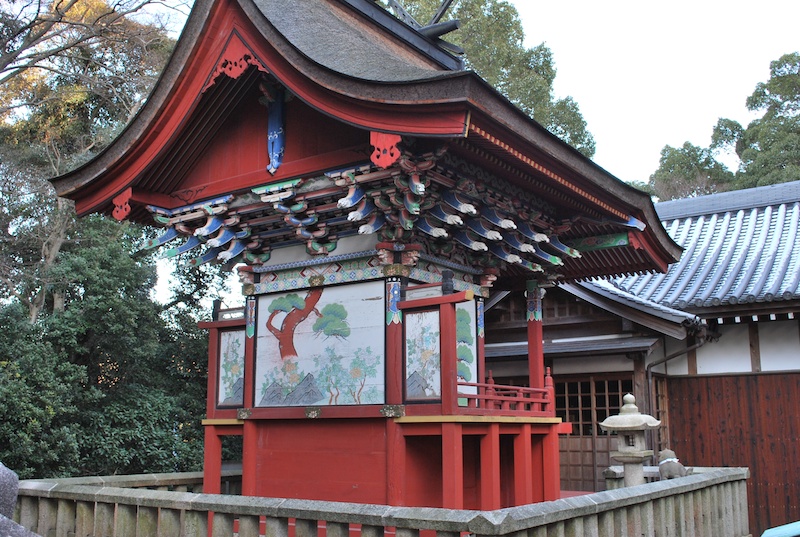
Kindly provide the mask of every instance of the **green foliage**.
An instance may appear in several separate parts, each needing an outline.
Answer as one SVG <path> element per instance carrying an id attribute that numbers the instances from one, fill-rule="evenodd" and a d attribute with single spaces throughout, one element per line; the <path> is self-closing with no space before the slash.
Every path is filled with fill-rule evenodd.
<path id="1" fill-rule="evenodd" d="M 511 101 L 557 136 L 589 157 L 594 155 L 595 143 L 579 110 L 577 103 L 570 97 L 555 99 L 553 92 L 553 84 L 556 74 L 552 52 L 544 43 L 529 49 L 524 46 L 524 33 L 517 9 L 505 0 L 462 0 L 454 3 L 443 20 L 458 19 L 461 24 L 460 29 L 443 37 L 464 49 L 467 67 L 472 69 Z M 441 4 L 441 0 L 407 0 L 401 3 L 421 25 L 427 24 Z"/>
<path id="2" fill-rule="evenodd" d="M 317 333 L 321 333 L 328 337 L 334 336 L 344 338 L 350 335 L 351 330 L 346 320 L 348 313 L 343 305 L 335 303 L 325 305 L 322 310 L 322 315 L 317 319 L 313 325 L 312 330 Z"/>
<path id="3" fill-rule="evenodd" d="M 101 397 L 98 390 L 88 385 L 85 368 L 71 363 L 50 343 L 41 339 L 39 329 L 28 322 L 23 308 L 17 303 L 0 308 L 0 325 L 4 327 L 0 335 L 0 448 L 0 461 L 15 471 L 23 479 L 35 477 L 61 477 L 73 475 L 82 457 L 83 418 L 82 410 L 93 406 Z"/>
<path id="4" fill-rule="evenodd" d="M 23 303 L 13 300 L 2 310 L 4 331 L 0 343 L 0 395 L 4 403 L 0 412 L 0 446 L 11 446 L 6 452 L 0 448 L 0 460 L 24 477 L 171 471 L 201 468 L 203 437 L 200 421 L 204 415 L 207 360 L 207 334 L 197 327 L 198 314 L 186 309 L 171 309 L 169 317 L 149 296 L 156 277 L 152 258 L 133 256 L 146 236 L 135 226 L 92 215 L 76 222 L 50 271 L 53 283 L 48 287 L 46 305 L 35 323 L 30 323 Z"/>
<path id="5" fill-rule="evenodd" d="M 659 168 L 650 178 L 650 185 L 660 200 L 665 200 L 698 196 L 726 190 L 728 185 L 733 181 L 734 175 L 715 159 L 710 149 L 703 149 L 687 142 L 680 148 L 666 146 L 662 149 Z"/>
<path id="6" fill-rule="evenodd" d="M 305 308 L 305 301 L 298 295 L 294 293 L 276 299 L 271 302 L 268 307 L 268 312 L 272 313 L 276 311 L 285 312 L 289 312 L 294 309 L 301 310 Z"/>

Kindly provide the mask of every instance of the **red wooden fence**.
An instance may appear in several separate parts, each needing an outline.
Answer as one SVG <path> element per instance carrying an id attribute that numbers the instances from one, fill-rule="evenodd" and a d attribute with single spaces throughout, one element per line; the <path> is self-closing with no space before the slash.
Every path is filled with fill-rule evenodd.
<path id="1" fill-rule="evenodd" d="M 800 373 L 714 376 L 669 378 L 668 385 L 671 447 L 686 466 L 713 466 L 750 467 L 751 477 L 748 481 L 748 497 L 750 509 L 750 525 L 753 535 L 759 535 L 767 528 L 800 520 Z"/>

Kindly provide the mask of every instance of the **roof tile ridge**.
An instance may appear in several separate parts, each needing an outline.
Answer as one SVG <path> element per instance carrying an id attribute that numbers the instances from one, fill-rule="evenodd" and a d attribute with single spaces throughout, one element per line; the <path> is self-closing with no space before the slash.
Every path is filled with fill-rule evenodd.
<path id="1" fill-rule="evenodd" d="M 733 291 L 733 296 L 738 303 L 746 302 L 741 297 L 750 286 L 752 281 L 753 276 L 759 267 L 760 261 L 763 255 L 759 254 L 746 264 L 744 273 Z M 757 241 L 750 242 L 750 251 L 762 252 L 769 236 L 769 226 L 765 223 L 762 227 Z M 763 221 L 767 222 L 771 220 L 773 206 L 768 206 L 764 208 L 765 217 Z M 754 218 L 754 225 L 758 218 L 758 208 L 753 208 L 752 212 L 757 214 Z M 744 255 L 742 259 L 747 260 L 748 255 Z"/>
<path id="2" fill-rule="evenodd" d="M 770 271 L 773 281 L 764 294 L 764 298 L 771 301 L 774 297 L 778 295 L 781 287 L 784 282 L 788 268 L 795 252 L 793 247 L 797 239 L 798 231 L 798 226 L 800 223 L 800 204 L 796 202 L 792 204 L 791 213 L 791 218 L 788 227 L 788 236 L 776 237 L 776 255 L 772 258 L 778 262 L 773 263 L 773 270 Z M 779 260 L 775 259 L 777 256 L 777 244 L 787 244 L 788 246 L 784 251 L 783 255 Z M 785 203 L 781 208 L 784 209 L 783 217 L 785 223 L 789 209 Z M 782 226 L 783 230 L 787 226 Z"/>
<path id="3" fill-rule="evenodd" d="M 698 306 L 707 305 L 706 303 L 712 296 L 722 280 L 726 272 L 723 268 L 728 267 L 736 251 L 736 245 L 744 227 L 745 211 L 741 209 L 736 211 L 736 217 L 734 230 L 734 234 L 728 241 L 730 245 L 724 257 L 721 261 L 717 260 L 711 267 L 715 268 L 712 273 L 712 277 L 705 292 L 699 298 L 700 303 L 694 305 Z M 726 241 L 724 240 L 730 236 L 726 232 L 720 242 L 720 250 L 724 247 Z M 733 213 L 730 210 L 728 214 Z"/>
<path id="4" fill-rule="evenodd" d="M 695 298 L 703 284 L 708 282 L 709 275 L 715 267 L 719 266 L 718 261 L 719 256 L 723 249 L 725 241 L 732 217 L 732 213 L 728 211 L 720 218 L 715 219 L 713 228 L 706 233 L 707 239 L 707 245 L 703 248 L 702 256 L 699 260 L 701 269 L 695 278 L 693 284 L 686 293 L 686 300 L 681 302 L 681 308 L 688 304 L 692 304 L 698 306 L 702 305 L 702 298 Z M 714 233 L 719 229 L 721 233 Z"/>

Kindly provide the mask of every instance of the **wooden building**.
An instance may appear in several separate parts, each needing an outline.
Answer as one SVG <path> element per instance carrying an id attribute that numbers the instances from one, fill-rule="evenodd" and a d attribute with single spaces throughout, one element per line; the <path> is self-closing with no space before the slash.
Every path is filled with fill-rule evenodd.
<path id="1" fill-rule="evenodd" d="M 654 448 L 669 447 L 689 466 L 740 466 L 749 468 L 750 520 L 757 535 L 766 529 L 800 519 L 800 469 L 791 462 L 798 457 L 800 370 L 800 233 L 800 181 L 655 204 L 665 229 L 685 249 L 681 260 L 663 274 L 628 276 L 607 281 L 573 282 L 547 292 L 544 304 L 544 352 L 547 366 L 552 367 L 558 415 L 573 423 L 573 435 L 561 437 L 562 489 L 603 490 L 602 470 L 611 463 L 609 439 L 595 424 L 617 408 L 621 395 L 632 390 L 640 406 L 663 421 L 659 435 L 652 437 Z M 495 302 L 487 302 L 487 366 L 499 381 L 512 383 L 526 375 L 517 358 L 526 351 L 519 311 L 525 302 L 520 295 L 495 295 Z"/>
<path id="2" fill-rule="evenodd" d="M 112 145 L 90 163 L 53 181 L 59 195 L 75 200 L 79 215 L 97 211 L 164 227 L 162 236 L 150 244 L 194 264 L 217 262 L 240 266 L 246 298 L 246 319 L 212 322 L 205 462 L 206 490 L 218 490 L 222 438 L 242 437 L 244 494 L 389 504 L 491 509 L 559 498 L 558 433 L 568 429 L 556 415 L 552 379 L 545 369 L 542 341 L 542 290 L 562 282 L 665 270 L 681 252 L 659 223 L 650 198 L 607 173 L 519 111 L 424 32 L 404 23 L 370 0 L 198 0 L 163 75 L 143 109 Z M 525 292 L 525 387 L 498 385 L 486 369 L 484 305 L 494 290 Z"/>

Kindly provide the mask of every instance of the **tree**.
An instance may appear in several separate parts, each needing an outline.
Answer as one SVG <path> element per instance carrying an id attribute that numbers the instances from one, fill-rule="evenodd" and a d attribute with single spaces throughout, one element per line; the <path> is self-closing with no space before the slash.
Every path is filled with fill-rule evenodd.
<path id="1" fill-rule="evenodd" d="M 553 92 L 553 84 L 556 74 L 552 51 L 543 43 L 529 50 L 523 45 L 524 33 L 517 9 L 504 0 L 460 0 L 446 13 L 443 20 L 460 20 L 461 26 L 459 30 L 446 36 L 447 40 L 463 48 L 467 65 L 515 104 L 553 133 L 588 157 L 593 157 L 595 150 L 595 143 L 579 110 L 577 103 L 570 97 L 555 99 Z M 406 0 L 403 5 L 417 22 L 424 24 L 431 21 L 442 4 L 441 0 Z"/>
<path id="2" fill-rule="evenodd" d="M 85 68 L 80 75 L 85 86 L 98 86 L 102 77 L 107 79 L 102 83 L 110 93 L 115 93 L 115 99 L 125 99 L 125 87 L 114 88 L 120 82 L 129 83 L 133 76 L 119 77 L 113 75 L 128 67 L 135 68 L 135 64 L 128 64 L 112 55 L 118 48 L 147 47 L 155 41 L 162 41 L 169 21 L 165 16 L 156 17 L 151 13 L 148 24 L 137 23 L 133 16 L 145 13 L 157 3 L 153 0 L 119 0 L 110 5 L 102 0 L 30 0 L 22 2 L 11 0 L 0 0 L 0 114 L 0 118 L 10 110 L 26 105 L 25 99 L 20 96 L 35 97 L 29 90 L 36 87 L 40 80 L 64 74 L 64 64 L 79 60 L 83 61 Z M 180 9 L 182 4 L 158 2 L 159 6 Z M 26 104 L 35 106 L 43 101 L 40 97 Z M 143 95 L 131 95 L 135 100 Z"/>
<path id="3" fill-rule="evenodd" d="M 744 129 L 738 122 L 721 118 L 713 130 L 712 147 L 733 149 L 741 161 L 736 178 L 739 189 L 797 180 L 800 175 L 800 53 L 790 53 L 770 63 L 770 79 L 766 82 L 759 83 L 745 103 L 750 111 L 763 111 L 762 117 L 754 120 Z"/>
<path id="4" fill-rule="evenodd" d="M 715 159 L 711 150 L 698 147 L 686 141 L 681 148 L 674 148 L 668 145 L 662 149 L 659 167 L 650 178 L 650 192 L 661 200 L 666 200 L 698 196 L 726 190 L 734 178 L 733 174 L 722 164 Z"/>
<path id="5" fill-rule="evenodd" d="M 749 123 L 746 128 L 735 120 L 720 118 L 714 128 L 710 146 L 706 149 L 694 146 L 687 141 L 681 149 L 664 146 L 659 167 L 651 177 L 649 186 L 654 194 L 662 199 L 705 194 L 726 190 L 748 188 L 797 180 L 800 176 L 800 53 L 790 53 L 770 63 L 770 80 L 758 84 L 746 101 L 747 108 L 754 112 L 763 111 L 763 115 Z M 723 151 L 733 152 L 739 159 L 738 169 L 734 175 L 713 156 Z"/>

